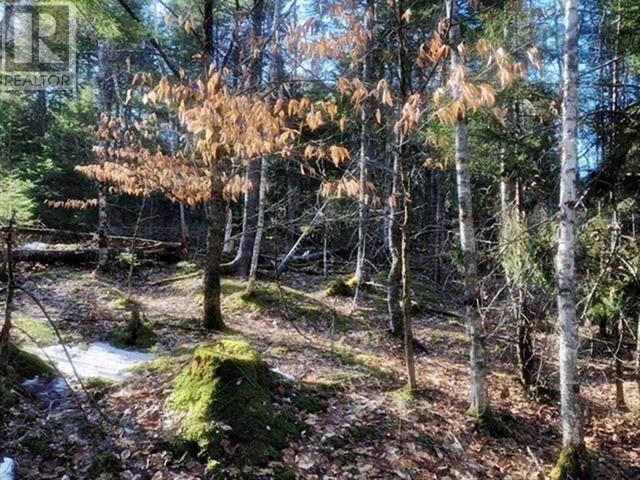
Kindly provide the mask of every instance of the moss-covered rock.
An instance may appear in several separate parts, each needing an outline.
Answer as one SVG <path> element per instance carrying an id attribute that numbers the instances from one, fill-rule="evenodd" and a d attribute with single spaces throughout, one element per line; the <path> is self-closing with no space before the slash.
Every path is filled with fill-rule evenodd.
<path id="1" fill-rule="evenodd" d="M 22 350 L 12 343 L 9 343 L 9 366 L 13 374 L 18 377 L 17 380 L 25 379 L 29 379 L 37 377 L 46 377 L 54 374 L 54 370 L 51 365 L 36 355 Z"/>
<path id="2" fill-rule="evenodd" d="M 549 476 L 550 480 L 591 480 L 594 478 L 592 469 L 585 447 L 577 448 L 570 446 L 562 449 L 556 464 L 553 468 Z"/>
<path id="3" fill-rule="evenodd" d="M 355 293 L 356 282 L 355 277 L 346 280 L 340 279 L 336 279 L 328 281 L 325 288 L 325 294 L 328 296 L 335 296 L 350 297 L 354 295 Z"/>
<path id="4" fill-rule="evenodd" d="M 246 341 L 236 338 L 224 338 L 213 345 L 199 347 L 195 352 L 191 361 L 176 379 L 175 389 L 168 402 L 170 409 L 185 414 L 180 435 L 188 441 L 197 446 L 198 454 L 207 461 L 224 462 L 232 457 L 235 465 L 263 465 L 280 457 L 280 451 L 288 445 L 288 441 L 298 434 L 298 425 L 288 416 L 277 412 L 272 399 L 273 384 L 268 366 L 261 359 L 258 353 Z"/>

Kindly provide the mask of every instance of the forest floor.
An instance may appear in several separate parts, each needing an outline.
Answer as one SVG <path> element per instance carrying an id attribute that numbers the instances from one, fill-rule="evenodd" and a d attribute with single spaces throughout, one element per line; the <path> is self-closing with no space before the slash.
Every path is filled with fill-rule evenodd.
<path id="1" fill-rule="evenodd" d="M 542 479 L 549 473 L 560 447 L 558 400 L 539 402 L 525 396 L 516 378 L 513 328 L 501 318 L 488 319 L 491 402 L 511 433 L 498 439 L 476 429 L 466 413 L 468 385 L 467 339 L 461 319 L 418 311 L 414 317 L 416 337 L 427 349 L 417 352 L 416 369 L 420 389 L 413 399 L 406 393 L 402 345 L 386 333 L 384 292 L 381 286 L 370 285 L 357 309 L 348 298 L 326 296 L 322 275 L 286 274 L 279 284 L 262 282 L 253 302 L 242 299 L 243 284 L 232 279 L 224 281 L 224 314 L 229 327 L 250 340 L 270 365 L 310 388 L 331 392 L 324 408 L 314 413 L 297 413 L 309 427 L 283 453 L 281 462 L 243 472 L 230 467 L 222 478 L 273 478 L 273 472 L 287 465 L 302 479 Z M 197 320 L 201 312 L 202 290 L 200 277 L 153 286 L 153 282 L 184 273 L 173 267 L 142 268 L 133 278 L 132 295 L 141 303 L 146 320 L 153 322 L 157 343 L 150 351 L 161 358 L 139 369 L 127 380 L 102 390 L 92 406 L 83 399 L 86 416 L 71 397 L 50 392 L 23 393 L 17 406 L 9 414 L 8 428 L 0 434 L 0 452 L 14 455 L 22 479 L 90 478 L 96 474 L 96 463 L 116 463 L 113 478 L 189 479 L 208 478 L 203 466 L 189 454 L 175 455 L 165 439 L 171 420 L 166 404 L 173 378 L 198 344 L 215 341 L 216 335 L 200 330 Z M 120 307 L 127 288 L 126 272 L 98 276 L 87 270 L 58 267 L 46 269 L 23 269 L 18 272 L 19 282 L 39 297 L 69 344 L 107 340 L 124 326 L 127 314 Z M 640 424 L 639 401 L 632 381 L 625 384 L 630 412 L 618 412 L 614 407 L 609 357 L 598 354 L 593 342 L 585 340 L 581 365 L 584 377 L 582 393 L 586 401 L 586 443 L 593 455 L 598 479 L 640 478 Z M 16 300 L 16 324 L 33 335 L 42 346 L 57 342 L 41 313 L 22 292 Z M 550 385 L 557 385 L 554 330 L 536 332 L 536 346 Z M 416 287 L 418 302 L 437 304 L 439 295 L 426 285 Z M 444 309 L 456 311 L 455 292 L 448 292 Z M 16 330 L 16 339 L 26 348 L 31 342 Z"/>

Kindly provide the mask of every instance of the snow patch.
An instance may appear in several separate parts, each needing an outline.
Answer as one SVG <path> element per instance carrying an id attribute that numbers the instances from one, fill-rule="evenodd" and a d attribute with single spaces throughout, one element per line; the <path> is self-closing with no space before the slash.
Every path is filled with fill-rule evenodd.
<path id="1" fill-rule="evenodd" d="M 292 375 L 288 373 L 284 372 L 276 367 L 272 367 L 274 368 L 271 368 L 271 371 L 285 380 L 291 383 L 296 383 L 296 378 Z"/>
<path id="2" fill-rule="evenodd" d="M 117 348 L 105 342 L 95 342 L 88 345 L 88 349 L 77 346 L 66 346 L 77 372 L 81 379 L 89 377 L 100 377 L 117 381 L 121 381 L 132 375 L 129 371 L 132 367 L 148 361 L 154 358 L 152 354 Z M 70 377 L 74 377 L 73 369 L 66 356 L 62 345 L 53 345 L 43 349 L 46 354 L 61 372 Z"/>
<path id="3" fill-rule="evenodd" d="M 33 242 L 28 242 L 22 245 L 20 249 L 27 250 L 43 250 L 47 249 L 48 245 L 45 243 L 37 241 L 31 241 Z"/>
<path id="4" fill-rule="evenodd" d="M 15 462 L 12 458 L 8 457 L 4 457 L 0 456 L 0 480 L 15 480 Z"/>

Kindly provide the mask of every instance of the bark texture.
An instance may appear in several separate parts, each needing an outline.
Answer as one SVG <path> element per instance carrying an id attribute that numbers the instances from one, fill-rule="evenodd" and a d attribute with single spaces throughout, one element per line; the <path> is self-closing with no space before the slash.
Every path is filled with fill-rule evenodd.
<path id="1" fill-rule="evenodd" d="M 468 139 L 468 128 L 465 118 L 459 118 L 455 128 L 455 155 L 460 238 L 464 267 L 464 301 L 466 306 L 465 319 L 467 333 L 470 341 L 471 399 L 471 410 L 480 416 L 484 415 L 490 408 L 487 390 L 487 373 L 485 353 L 485 333 L 479 310 L 480 300 L 475 233 L 473 219 L 473 210 Z M 463 65 L 464 61 L 457 49 L 462 40 L 456 2 L 455 0 L 447 0 L 446 4 L 448 14 L 451 51 L 451 71 L 455 72 L 459 65 Z M 454 88 L 454 97 L 459 95 L 458 88 Z"/>
<path id="2" fill-rule="evenodd" d="M 233 261 L 225 266 L 224 270 L 237 273 L 244 277 L 248 277 L 254 248 L 258 218 L 258 208 L 261 177 L 261 159 L 257 158 L 249 161 L 247 165 L 246 176 L 248 190 L 245 192 L 242 232 L 237 254 Z M 262 42 L 262 30 L 264 19 L 264 0 L 255 0 L 252 12 L 252 31 L 251 36 L 247 43 L 250 49 L 250 63 L 246 80 L 246 88 L 250 90 L 257 90 L 261 83 L 263 61 Z"/>
<path id="3" fill-rule="evenodd" d="M 570 448 L 577 452 L 584 451 L 583 441 L 582 415 L 579 396 L 579 379 L 577 366 L 578 346 L 578 320 L 576 315 L 575 296 L 576 205 L 577 161 L 577 125 L 578 103 L 577 95 L 578 75 L 578 43 L 579 33 L 578 0 L 564 0 L 565 20 L 562 122 L 560 189 L 560 215 L 559 238 L 556 266 L 558 321 L 560 334 L 559 345 L 561 408 L 562 442 L 565 449 Z"/>
<path id="4" fill-rule="evenodd" d="M 367 96 L 363 101 L 361 119 L 359 182 L 360 191 L 359 196 L 358 245 L 356 270 L 355 274 L 356 284 L 356 297 L 361 284 L 366 278 L 366 248 L 369 219 L 369 207 L 371 203 L 373 194 L 372 188 L 373 180 L 371 165 L 374 153 L 374 147 L 372 135 L 375 110 L 372 96 Z M 367 89 L 372 89 L 374 81 L 375 18 L 375 0 L 367 0 L 364 26 L 366 37 L 364 44 L 363 81 Z"/>
<path id="5" fill-rule="evenodd" d="M 404 333 L 402 307 L 400 302 L 402 285 L 401 242 L 402 237 L 401 226 L 401 213 L 403 206 L 402 196 L 401 165 L 400 155 L 398 151 L 394 152 L 392 175 L 392 190 L 390 198 L 388 233 L 388 240 L 391 263 L 388 276 L 388 291 L 387 300 L 389 315 L 389 329 L 394 336 L 402 337 Z"/>
<path id="6" fill-rule="evenodd" d="M 210 168 L 211 184 L 211 197 L 208 230 L 208 244 L 204 280 L 204 311 L 203 324 L 204 328 L 212 330 L 221 330 L 225 327 L 221 311 L 221 276 L 220 261 L 224 237 L 225 204 L 223 198 L 223 184 L 218 168 L 214 165 Z"/>
<path id="7" fill-rule="evenodd" d="M 460 243 L 464 265 L 464 302 L 466 306 L 465 321 L 470 343 L 469 354 L 471 370 L 471 410 L 479 415 L 483 415 L 489 408 L 489 398 L 487 392 L 487 370 L 485 354 L 485 334 L 479 309 L 480 303 L 480 295 L 478 279 L 478 264 L 476 250 L 476 239 L 473 221 L 473 201 L 471 189 L 471 172 L 469 168 L 469 131 L 465 118 L 459 118 L 456 126 L 455 139 L 456 177 L 458 200 L 458 216 L 460 227 Z M 459 55 L 457 47 L 462 41 L 458 16 L 457 7 L 455 0 L 447 0 L 447 9 L 450 26 L 449 35 L 452 50 L 451 57 L 451 71 L 455 72 L 459 65 L 464 65 L 464 59 Z M 456 88 L 454 92 L 454 96 L 460 95 Z"/>

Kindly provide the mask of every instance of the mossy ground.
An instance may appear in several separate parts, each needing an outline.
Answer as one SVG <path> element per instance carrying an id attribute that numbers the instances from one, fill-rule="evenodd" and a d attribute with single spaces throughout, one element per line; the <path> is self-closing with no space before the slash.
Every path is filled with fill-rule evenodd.
<path id="1" fill-rule="evenodd" d="M 46 377 L 54 374 L 54 370 L 51 365 L 36 355 L 22 350 L 14 344 L 10 342 L 9 351 L 9 365 L 14 375 L 18 377 L 16 380 L 28 379 L 38 377 Z"/>
<path id="2" fill-rule="evenodd" d="M 354 276 L 346 280 L 342 279 L 337 279 L 331 280 L 326 283 L 325 294 L 328 296 L 333 296 L 350 297 L 355 294 L 356 280 Z"/>
<path id="3" fill-rule="evenodd" d="M 273 382 L 268 368 L 257 352 L 243 339 L 227 337 L 212 345 L 199 347 L 195 352 L 191 361 L 176 379 L 174 392 L 167 403 L 172 410 L 185 413 L 180 438 L 196 446 L 200 456 L 210 462 L 224 462 L 232 458 L 235 465 L 263 465 L 280 457 L 280 451 L 286 447 L 290 439 L 298 435 L 298 424 L 287 415 L 277 412 L 272 397 Z"/>
<path id="4" fill-rule="evenodd" d="M 16 328 L 15 331 L 15 339 L 19 344 L 23 344 L 36 342 L 37 346 L 42 347 L 54 344 L 57 340 L 54 330 L 49 324 L 46 319 L 42 318 L 43 319 L 28 317 L 18 317 L 13 319 L 13 323 Z M 28 333 L 28 337 L 24 332 Z"/>
<path id="5" fill-rule="evenodd" d="M 83 380 L 83 384 L 88 393 L 92 395 L 96 399 L 102 398 L 109 390 L 115 386 L 116 382 L 112 381 L 112 380 L 100 377 L 89 377 Z"/>
<path id="6" fill-rule="evenodd" d="M 475 426 L 478 430 L 482 430 L 489 434 L 490 436 L 498 438 L 503 437 L 508 437 L 512 435 L 511 431 L 499 417 L 495 414 L 491 408 L 487 407 L 486 408 L 479 410 L 475 408 L 471 408 L 467 410 L 467 414 L 474 420 Z"/>
<path id="7" fill-rule="evenodd" d="M 118 306 L 129 313 L 129 318 L 125 327 L 121 331 L 117 331 L 112 334 L 111 340 L 114 345 L 121 347 L 127 347 L 150 348 L 155 342 L 156 337 L 151 324 L 143 321 L 143 318 L 140 303 L 130 298 L 126 298 L 119 301 Z"/>
<path id="8" fill-rule="evenodd" d="M 558 459 L 549 476 L 550 480 L 590 480 L 594 479 L 591 465 L 585 448 L 565 447 L 561 451 Z"/>
<path id="9" fill-rule="evenodd" d="M 340 330 L 346 328 L 347 322 L 346 318 L 331 311 L 323 303 L 301 291 L 272 282 L 258 284 L 252 293 L 247 296 L 245 283 L 226 279 L 222 284 L 222 292 L 225 297 L 224 302 L 225 307 L 233 311 L 249 311 L 256 314 L 262 313 L 277 308 L 285 315 L 289 315 L 295 320 L 302 318 L 308 322 L 334 328 Z"/>
<path id="10" fill-rule="evenodd" d="M 326 410 L 328 406 L 328 401 L 331 394 L 329 390 L 323 389 L 315 390 L 306 386 L 303 386 L 300 392 L 294 397 L 293 404 L 300 410 L 309 413 L 318 413 Z"/>

